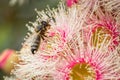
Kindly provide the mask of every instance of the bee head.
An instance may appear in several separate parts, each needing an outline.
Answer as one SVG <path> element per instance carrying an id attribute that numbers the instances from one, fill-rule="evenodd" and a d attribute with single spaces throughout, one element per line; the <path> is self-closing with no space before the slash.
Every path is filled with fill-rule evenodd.
<path id="1" fill-rule="evenodd" d="M 40 32 L 38 31 L 49 28 L 50 24 L 49 23 L 45 21 L 41 21 L 41 25 L 37 26 L 35 30 L 36 32 Z"/>
<path id="2" fill-rule="evenodd" d="M 46 26 L 50 26 L 50 24 L 49 23 L 45 21 L 41 21 L 41 24 L 45 26 L 46 28 Z"/>

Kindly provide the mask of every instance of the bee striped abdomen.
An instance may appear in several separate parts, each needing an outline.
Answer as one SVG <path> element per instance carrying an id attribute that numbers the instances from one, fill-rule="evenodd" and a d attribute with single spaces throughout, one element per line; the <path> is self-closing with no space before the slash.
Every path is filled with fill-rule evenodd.
<path id="1" fill-rule="evenodd" d="M 31 51 L 34 55 L 37 50 L 38 50 L 41 39 L 39 35 L 37 36 L 36 37 L 35 41 L 34 41 L 32 46 L 31 47 Z"/>

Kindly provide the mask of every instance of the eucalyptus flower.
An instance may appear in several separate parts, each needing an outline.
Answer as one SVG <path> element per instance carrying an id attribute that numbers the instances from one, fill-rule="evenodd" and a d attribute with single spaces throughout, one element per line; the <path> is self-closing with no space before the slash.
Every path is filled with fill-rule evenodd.
<path id="1" fill-rule="evenodd" d="M 111 11 L 107 10 L 107 8 L 103 5 L 99 3 L 106 1 L 104 0 L 79 0 L 78 2 L 74 2 L 74 4 L 70 7 L 66 7 L 63 2 L 59 5 L 57 9 L 46 9 L 46 11 L 40 11 L 36 10 L 38 14 L 37 18 L 35 22 L 31 22 L 27 25 L 30 32 L 26 38 L 20 51 L 21 54 L 19 55 L 21 62 L 18 64 L 16 64 L 16 68 L 11 72 L 18 78 L 16 79 L 25 80 L 119 80 L 120 78 L 120 56 L 119 58 L 120 51 L 119 53 L 120 47 L 120 37 L 119 39 L 120 34 L 119 27 L 120 27 L 118 23 L 120 22 L 116 17 L 112 15 Z M 39 46 L 35 54 L 32 53 L 31 48 L 32 45 L 35 44 L 34 42 L 38 33 L 34 30 L 38 27 L 37 26 L 41 25 L 41 21 L 45 21 L 50 24 L 50 29 L 47 30 L 45 34 L 46 37 L 43 39 L 41 39 Z"/>

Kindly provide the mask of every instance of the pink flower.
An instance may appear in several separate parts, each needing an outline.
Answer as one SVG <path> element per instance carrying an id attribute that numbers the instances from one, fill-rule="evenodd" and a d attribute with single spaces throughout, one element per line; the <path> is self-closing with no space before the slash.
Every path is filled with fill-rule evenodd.
<path id="1" fill-rule="evenodd" d="M 105 10 L 101 8 L 97 8 L 96 10 L 91 13 L 95 13 L 94 14 L 88 14 L 87 18 L 88 17 L 87 19 L 86 17 L 86 22 L 85 26 L 88 26 L 84 28 L 84 31 L 87 37 L 85 38 L 90 39 L 91 39 L 90 44 L 91 46 L 97 49 L 105 46 L 108 50 L 114 50 L 119 44 L 120 46 L 120 42 L 119 37 L 120 33 L 119 29 L 120 25 L 118 25 L 118 23 L 116 19 L 117 18 L 114 18 L 110 12 L 106 11 Z M 88 16 L 90 15 L 90 17 Z"/>
<path id="2" fill-rule="evenodd" d="M 66 0 L 67 6 L 70 7 L 74 4 L 79 2 L 77 1 L 79 0 Z"/>
<path id="3" fill-rule="evenodd" d="M 5 50 L 0 57 L 0 68 L 3 68 L 7 60 L 13 52 L 13 50 L 8 50 L 10 49 L 6 50 Z"/>
<path id="4" fill-rule="evenodd" d="M 98 80 L 113 79 L 118 80 L 120 77 L 120 70 L 119 65 L 120 57 L 118 55 L 117 49 L 120 47 L 118 47 L 113 51 L 103 50 L 104 46 L 98 49 L 92 49 L 89 43 L 84 43 L 83 44 L 84 40 L 83 38 L 82 41 L 79 37 L 80 35 L 78 34 L 76 34 L 77 37 L 74 38 L 76 39 L 70 42 L 72 44 L 67 44 L 65 49 L 60 53 L 59 54 L 60 59 L 58 60 L 60 61 L 56 62 L 54 76 L 55 80 L 77 80 L 75 79 L 80 80 Z M 87 41 L 89 42 L 89 40 Z"/>
<path id="5" fill-rule="evenodd" d="M 4 50 L 0 56 L 0 67 L 4 72 L 8 73 L 12 72 L 11 71 L 14 67 L 14 63 L 18 63 L 18 59 L 17 55 L 14 50 L 9 49 L 5 49 L 7 50 Z"/>

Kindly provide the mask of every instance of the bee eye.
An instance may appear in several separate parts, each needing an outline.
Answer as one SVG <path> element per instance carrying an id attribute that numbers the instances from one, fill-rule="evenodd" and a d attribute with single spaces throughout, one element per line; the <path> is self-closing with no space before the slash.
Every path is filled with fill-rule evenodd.
<path id="1" fill-rule="evenodd" d="M 41 24 L 45 26 L 46 26 L 50 25 L 45 21 L 42 21 Z"/>

